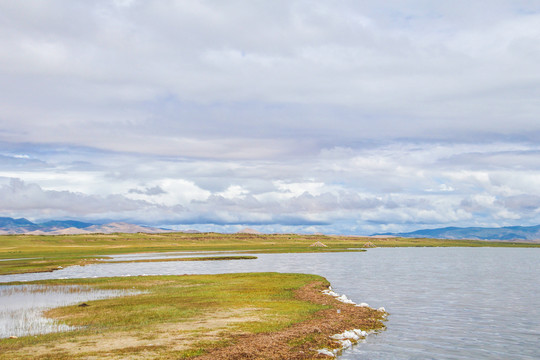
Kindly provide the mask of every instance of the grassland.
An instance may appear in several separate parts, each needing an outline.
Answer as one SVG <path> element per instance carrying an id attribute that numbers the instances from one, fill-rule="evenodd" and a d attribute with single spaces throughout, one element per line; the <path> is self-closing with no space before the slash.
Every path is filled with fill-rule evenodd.
<path id="1" fill-rule="evenodd" d="M 262 235 L 246 234 L 222 234 L 212 233 L 190 234 L 182 233 L 148 234 L 112 234 L 66 235 L 47 236 L 43 235 L 0 235 L 0 260 L 12 259 L 8 261 L 0 261 L 0 275 L 5 274 L 47 271 L 53 271 L 59 268 L 74 265 L 82 265 L 98 262 L 110 255 L 133 253 L 185 251 L 243 251 L 253 253 L 318 252 L 341 251 L 355 251 L 368 245 L 380 247 L 427 247 L 441 246 L 450 247 L 462 246 L 525 247 L 539 247 L 540 244 L 455 240 L 392 238 L 374 238 L 339 236 L 279 234 Z M 315 242 L 323 242 L 328 247 L 310 247 Z"/>
<path id="2" fill-rule="evenodd" d="M 89 301 L 87 306 L 69 306 L 50 310 L 46 315 L 79 329 L 74 331 L 0 340 L 0 359 L 78 359 L 83 358 L 116 359 L 178 359 L 205 356 L 214 359 L 236 358 L 230 355 L 235 351 L 245 351 L 258 358 L 276 358 L 268 355 L 268 351 L 283 358 L 309 359 L 317 356 L 313 349 L 336 346 L 329 338 L 330 335 L 354 328 L 366 330 L 383 328 L 382 313 L 374 310 L 341 303 L 320 291 L 328 286 L 328 282 L 319 276 L 298 274 L 257 273 L 249 274 L 162 276 L 120 278 L 76 279 L 33 282 L 50 286 L 67 285 L 81 285 L 104 289 L 121 289 L 141 291 L 138 295 L 103 300 Z"/>

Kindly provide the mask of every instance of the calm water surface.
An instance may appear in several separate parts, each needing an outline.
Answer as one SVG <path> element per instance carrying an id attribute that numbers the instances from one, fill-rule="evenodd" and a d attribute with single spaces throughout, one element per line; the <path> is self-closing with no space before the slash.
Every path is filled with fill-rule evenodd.
<path id="1" fill-rule="evenodd" d="M 9 281 L 61 278 L 172 274 L 202 274 L 267 271 L 312 273 L 324 276 L 331 282 L 336 292 L 344 293 L 356 303 L 365 302 L 376 308 L 384 306 L 390 314 L 386 331 L 370 336 L 367 341 L 344 353 L 341 359 L 540 359 L 540 249 L 464 248 L 379 248 L 362 253 L 278 254 L 263 254 L 256 260 L 203 262 L 161 262 L 126 264 L 103 264 L 69 268 L 49 273 L 0 276 L 0 282 Z"/>
<path id="2" fill-rule="evenodd" d="M 77 329 L 43 316 L 43 312 L 52 308 L 70 305 L 79 304 L 86 301 L 133 295 L 138 293 L 132 291 L 114 290 L 102 290 L 89 287 L 77 286 L 19 285 L 0 285 L 0 338 L 6 338 L 12 336 L 23 336 L 73 330 Z"/>

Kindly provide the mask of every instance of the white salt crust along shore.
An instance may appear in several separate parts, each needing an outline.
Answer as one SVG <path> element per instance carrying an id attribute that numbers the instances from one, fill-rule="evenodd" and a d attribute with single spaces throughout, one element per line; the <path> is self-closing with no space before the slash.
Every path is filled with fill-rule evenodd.
<path id="1" fill-rule="evenodd" d="M 330 336 L 332 339 L 336 340 L 341 344 L 340 348 L 330 350 L 325 348 L 317 350 L 319 354 L 326 355 L 332 357 L 337 357 L 341 351 L 350 347 L 354 344 L 358 343 L 361 339 L 365 339 L 373 331 L 367 332 L 360 329 L 354 329 L 350 330 L 347 330 L 342 333 Z M 332 290 L 330 286 L 329 289 L 321 291 L 323 294 L 335 297 L 339 301 L 344 303 L 353 305 L 359 307 L 371 307 L 366 303 L 356 304 L 345 295 L 340 295 Z M 381 306 L 377 311 L 386 313 L 385 308 Z"/>

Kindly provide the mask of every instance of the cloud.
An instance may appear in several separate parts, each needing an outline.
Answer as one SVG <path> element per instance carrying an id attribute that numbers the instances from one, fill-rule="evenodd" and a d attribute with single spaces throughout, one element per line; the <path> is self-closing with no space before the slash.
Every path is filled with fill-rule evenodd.
<path id="1" fill-rule="evenodd" d="M 5 216 L 26 216 L 34 218 L 78 217 L 84 219 L 106 219 L 111 217 L 118 218 L 144 220 L 142 214 L 146 212 L 155 213 L 157 206 L 140 200 L 132 200 L 120 195 L 97 196 L 67 191 L 44 190 L 37 184 L 29 184 L 19 179 L 10 179 L 8 183 L 0 186 L 0 198 L 2 198 L 2 211 Z M 178 211 L 183 209 L 179 206 L 173 208 L 160 210 Z"/>
<path id="2" fill-rule="evenodd" d="M 356 148 L 330 147 L 314 157 L 259 162 L 248 160 L 181 159 L 146 156 L 143 162 L 138 154 L 109 153 L 104 157 L 89 150 L 82 152 L 63 147 L 63 152 L 47 151 L 47 168 L 41 168 L 26 159 L 12 158 L 22 163 L 16 170 L 5 164 L 0 170 L 0 176 L 4 176 L 2 191 L 4 213 L 30 217 L 80 216 L 89 219 L 129 219 L 152 224 L 190 224 L 203 228 L 216 224 L 226 227 L 241 224 L 270 229 L 298 229 L 340 233 L 414 230 L 426 226 L 512 225 L 522 223 L 533 224 L 540 220 L 534 201 L 540 194 L 537 182 L 540 174 L 534 167 L 517 167 L 516 163 L 532 160 L 538 149 L 534 144 L 504 143 L 469 146 L 464 144 L 412 142 L 393 142 Z M 26 151 L 32 159 L 40 157 L 40 152 Z M 85 167 L 72 167 L 73 162 L 91 164 Z M 9 180 L 18 174 L 24 180 Z M 66 158 L 66 150 L 73 155 Z"/>
<path id="3" fill-rule="evenodd" d="M 394 139 L 399 137 L 484 140 L 508 135 L 536 139 L 540 133 L 538 95 L 540 53 L 539 9 L 536 3 L 502 1 L 489 3 L 489 16 L 472 14 L 477 5 L 455 1 L 452 6 L 415 1 L 395 2 L 385 5 L 374 2 L 319 4 L 303 1 L 285 1 L 251 4 L 203 2 L 196 3 L 164 1 L 150 2 L 96 2 L 77 4 L 61 1 L 46 6 L 3 4 L 1 10 L 9 21 L 3 22 L 0 58 L 0 80 L 8 86 L 0 87 L 4 139 L 15 141 L 82 144 L 115 151 L 141 151 L 140 144 L 145 143 L 144 152 L 171 156 L 268 158 L 318 150 L 330 135 L 336 143 L 350 145 L 359 139 Z"/>
<path id="4" fill-rule="evenodd" d="M 258 2 L 113 1 L 76 2 L 59 0 L 45 5 L 37 1 L 1 3 L 0 10 L 5 19 L 0 25 L 0 153 L 0 177 L 23 181 L 3 184 L 5 213 L 44 217 L 73 216 L 197 224 L 209 229 L 215 223 L 231 229 L 241 223 L 257 224 L 267 229 L 350 232 L 411 229 L 428 225 L 506 225 L 538 222 L 534 199 L 539 195 L 540 84 L 540 7 L 536 1 L 518 0 L 431 2 L 407 0 L 320 3 L 306 0 Z"/>
<path id="5" fill-rule="evenodd" d="M 157 195 L 168 194 L 162 188 L 158 186 L 153 186 L 155 187 L 148 187 L 143 190 L 137 189 L 129 189 L 128 193 L 138 194 L 145 195 L 153 196 Z"/>
<path id="6" fill-rule="evenodd" d="M 533 211 L 536 212 L 540 207 L 540 196 L 534 195 L 527 195 L 523 194 L 525 195 L 520 195 L 510 196 L 500 200 L 503 206 L 508 209 L 519 212 L 529 212 Z"/>

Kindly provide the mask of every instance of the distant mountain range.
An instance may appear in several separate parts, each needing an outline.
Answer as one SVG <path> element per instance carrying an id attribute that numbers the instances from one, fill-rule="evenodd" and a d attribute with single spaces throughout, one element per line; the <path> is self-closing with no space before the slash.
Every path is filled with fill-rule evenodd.
<path id="1" fill-rule="evenodd" d="M 404 233 L 396 233 L 374 234 L 378 236 L 384 235 L 413 238 L 427 238 L 450 239 L 492 240 L 507 241 L 523 240 L 540 242 L 540 225 L 526 227 L 522 226 L 514 226 L 494 228 L 474 227 L 450 227 L 431 229 L 425 229 Z"/>
<path id="2" fill-rule="evenodd" d="M 76 234 L 102 233 L 106 234 L 115 233 L 157 233 L 172 232 L 172 230 L 143 226 L 122 222 L 114 222 L 106 224 L 95 224 L 72 220 L 53 220 L 40 223 L 35 223 L 23 218 L 16 219 L 8 217 L 0 217 L 0 235 L 9 234 L 61 235 Z M 462 239 L 482 240 L 517 241 L 522 240 L 540 242 L 540 225 L 534 226 L 515 226 L 495 228 L 473 227 L 450 227 L 431 229 L 423 229 L 411 232 L 401 233 L 388 233 L 371 235 L 378 237 L 392 236 L 414 238 Z M 247 234 L 261 234 L 256 230 L 247 228 L 237 232 Z M 199 233 L 195 230 L 187 230 L 186 233 Z"/>
<path id="3" fill-rule="evenodd" d="M 47 235 L 87 234 L 90 233 L 103 233 L 107 234 L 114 233 L 135 233 L 139 232 L 148 233 L 157 233 L 170 232 L 171 230 L 143 226 L 121 222 L 115 222 L 102 225 L 70 220 L 54 220 L 41 223 L 34 223 L 24 218 L 15 219 L 8 217 L 0 217 L 0 235 L 5 234 L 24 234 Z"/>

